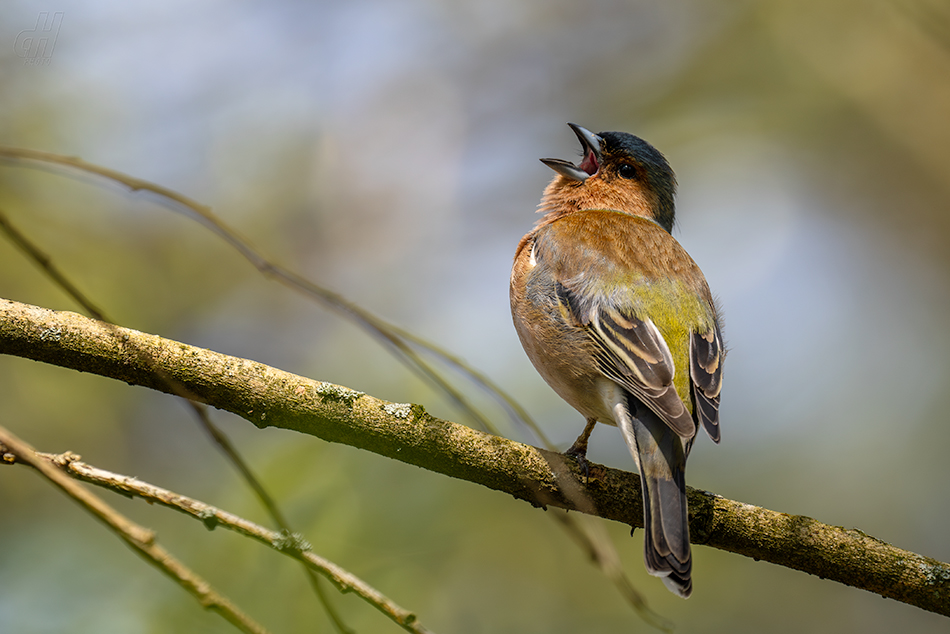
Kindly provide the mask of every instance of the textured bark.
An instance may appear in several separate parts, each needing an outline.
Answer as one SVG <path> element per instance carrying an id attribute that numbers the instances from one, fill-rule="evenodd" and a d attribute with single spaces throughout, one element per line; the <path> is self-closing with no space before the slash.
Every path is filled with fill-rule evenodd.
<path id="1" fill-rule="evenodd" d="M 279 427 L 358 447 L 432 471 L 487 486 L 538 506 L 550 505 L 579 511 L 636 526 L 642 525 L 642 503 L 638 475 L 593 464 L 588 484 L 582 485 L 573 462 L 555 453 L 494 436 L 429 415 L 421 405 L 391 403 L 351 389 L 294 375 L 250 360 L 233 357 L 83 317 L 0 299 L 0 352 L 95 374 L 189 398 L 238 415 L 260 427 Z M 807 517 L 789 515 L 733 501 L 708 492 L 689 489 L 691 541 L 814 574 L 950 617 L 950 565 L 893 547 L 858 530 L 826 525 Z"/>

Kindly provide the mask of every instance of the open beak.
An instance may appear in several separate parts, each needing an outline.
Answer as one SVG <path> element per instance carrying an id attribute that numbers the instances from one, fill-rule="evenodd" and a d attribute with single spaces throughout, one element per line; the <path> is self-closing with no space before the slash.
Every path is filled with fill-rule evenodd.
<path id="1" fill-rule="evenodd" d="M 603 159 L 600 147 L 603 138 L 578 125 L 570 123 L 568 124 L 575 133 L 583 148 L 584 156 L 580 164 L 576 165 L 565 160 L 548 158 L 540 159 L 543 163 L 561 175 L 572 180 L 584 181 L 598 172 Z"/>

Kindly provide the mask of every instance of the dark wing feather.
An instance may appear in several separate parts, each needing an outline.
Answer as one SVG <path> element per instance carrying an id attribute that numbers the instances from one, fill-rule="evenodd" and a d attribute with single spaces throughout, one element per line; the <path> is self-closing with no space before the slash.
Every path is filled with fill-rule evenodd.
<path id="1" fill-rule="evenodd" d="M 693 333 L 690 342 L 690 374 L 693 386 L 694 407 L 699 422 L 713 441 L 717 443 L 720 441 L 719 408 L 722 374 L 722 362 L 724 354 L 719 326 L 715 324 L 714 328 L 705 333 Z"/>
<path id="2" fill-rule="evenodd" d="M 674 363 L 666 341 L 650 319 L 642 320 L 605 305 L 582 305 L 577 295 L 561 284 L 557 284 L 557 296 L 579 322 L 584 325 L 596 346 L 601 370 L 606 376 L 621 385 L 657 414 L 679 436 L 689 439 L 695 435 L 696 424 L 673 386 Z"/>

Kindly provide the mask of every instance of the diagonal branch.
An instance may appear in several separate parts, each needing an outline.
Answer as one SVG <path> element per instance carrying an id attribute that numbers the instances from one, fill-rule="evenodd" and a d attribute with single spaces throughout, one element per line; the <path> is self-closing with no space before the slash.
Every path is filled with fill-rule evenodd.
<path id="1" fill-rule="evenodd" d="M 433 471 L 483 485 L 538 506 L 548 505 L 584 512 L 635 526 L 641 525 L 642 503 L 637 475 L 593 464 L 583 500 L 568 491 L 581 486 L 570 462 L 560 454 L 504 439 L 430 416 L 421 405 L 390 403 L 348 388 L 297 376 L 253 361 L 232 357 L 137 331 L 106 325 L 73 313 L 55 311 L 0 299 L 0 352 L 96 374 L 165 392 L 167 384 L 155 368 L 187 388 L 200 401 L 236 414 L 261 427 L 274 426 L 316 436 L 327 441 L 348 444 Z M 707 492 L 689 489 L 690 533 L 694 542 L 811 573 L 950 617 L 950 565 L 894 547 L 861 532 L 826 525 L 807 517 L 789 515 L 733 501 Z M 145 365 L 132 349 L 150 350 L 150 363 Z"/>
<path id="2" fill-rule="evenodd" d="M 476 409 L 464 395 L 441 376 L 439 372 L 417 353 L 417 347 L 462 372 L 499 402 L 514 420 L 524 424 L 544 441 L 546 437 L 517 402 L 480 372 L 469 366 L 460 359 L 432 343 L 396 327 L 331 290 L 317 284 L 263 256 L 249 241 L 215 215 L 209 207 L 176 191 L 112 169 L 87 162 L 79 158 L 27 149 L 0 146 L 0 158 L 10 158 L 68 167 L 105 178 L 125 186 L 134 192 L 142 191 L 151 193 L 193 218 L 212 231 L 238 252 L 260 272 L 293 290 L 319 302 L 351 320 L 380 342 L 412 371 L 444 393 L 463 413 L 485 429 L 492 431 L 492 425 L 486 416 Z"/>
<path id="3" fill-rule="evenodd" d="M 247 463 L 227 436 L 214 425 L 208 413 L 207 407 L 188 399 L 188 393 L 169 382 L 169 390 L 182 397 L 202 427 L 251 489 L 279 527 L 288 533 L 292 532 L 286 519 L 280 511 L 276 503 L 253 473 Z M 76 301 L 92 317 L 98 320 L 107 322 L 112 321 L 62 273 L 49 256 L 45 253 L 10 222 L 1 208 L 0 210 L 0 230 L 20 249 L 58 286 Z M 333 625 L 340 634 L 353 634 L 351 630 L 345 625 L 320 584 L 318 578 L 310 568 L 303 566 L 311 586 Z"/>
<path id="4" fill-rule="evenodd" d="M 33 448 L 0 425 L 0 444 L 19 461 L 29 464 L 56 486 L 79 503 L 85 510 L 105 524 L 137 554 L 170 577 L 199 601 L 204 608 L 217 613 L 245 634 L 268 634 L 268 631 L 241 610 L 173 556 L 156 542 L 154 533 L 130 520 L 61 472 L 45 459 L 37 455 Z"/>
<path id="5" fill-rule="evenodd" d="M 79 456 L 71 452 L 57 455 L 47 453 L 33 452 L 33 456 L 59 469 L 70 477 L 99 486 L 129 497 L 140 497 L 148 502 L 176 510 L 199 520 L 210 530 L 220 526 L 257 541 L 300 561 L 311 570 L 319 572 L 332 582 L 340 592 L 352 592 L 387 616 L 405 630 L 419 634 L 432 634 L 417 619 L 415 614 L 401 607 L 364 581 L 330 561 L 314 553 L 310 544 L 301 535 L 283 530 L 273 531 L 248 520 L 195 499 L 149 484 L 138 479 L 110 472 L 84 463 Z M 4 441 L 11 436 L 0 427 L 0 463 L 17 463 L 25 460 L 18 454 L 7 456 Z M 36 459 L 24 461 L 36 468 Z"/>

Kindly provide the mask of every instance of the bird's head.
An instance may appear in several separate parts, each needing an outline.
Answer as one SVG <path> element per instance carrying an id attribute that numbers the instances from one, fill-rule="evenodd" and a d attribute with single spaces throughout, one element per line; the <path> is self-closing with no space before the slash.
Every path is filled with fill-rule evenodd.
<path id="1" fill-rule="evenodd" d="M 665 157 L 649 143 L 631 134 L 620 132 L 603 132 L 595 134 L 578 125 L 568 123 L 582 144 L 583 158 L 577 165 L 561 159 L 540 159 L 558 174 L 545 189 L 540 210 L 556 217 L 576 211 L 591 209 L 608 209 L 650 218 L 670 233 L 674 222 L 675 176 Z"/>

